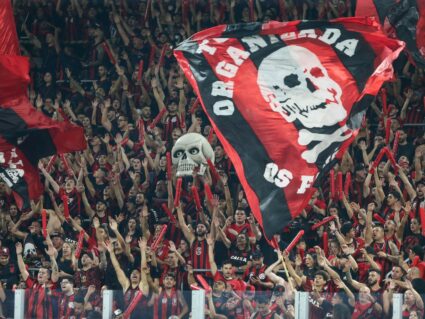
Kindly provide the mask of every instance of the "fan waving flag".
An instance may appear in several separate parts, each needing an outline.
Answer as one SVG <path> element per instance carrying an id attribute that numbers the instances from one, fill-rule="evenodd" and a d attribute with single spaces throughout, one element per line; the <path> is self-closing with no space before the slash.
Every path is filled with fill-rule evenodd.
<path id="1" fill-rule="evenodd" d="M 329 21 L 306 21 L 257 23 L 219 26 L 199 32 L 180 44 L 173 52 L 200 99 L 218 137 L 234 165 L 254 215 L 270 240 L 273 234 L 281 232 L 291 219 L 300 214 L 314 191 L 314 183 L 325 175 L 350 144 L 360 126 L 366 109 L 384 81 L 390 79 L 393 73 L 392 62 L 404 47 L 402 42 L 387 38 L 381 31 L 379 25 L 371 19 L 348 18 Z"/>
<path id="2" fill-rule="evenodd" d="M 425 0 L 358 0 L 356 8 L 356 16 L 372 16 L 376 17 L 383 27 L 384 31 L 391 37 L 397 38 L 405 42 L 407 50 L 415 62 L 420 64 L 423 68 L 425 65 Z"/>
<path id="3" fill-rule="evenodd" d="M 31 199 L 38 199 L 44 190 L 40 180 L 37 166 L 39 159 L 57 153 L 64 153 L 86 149 L 86 143 L 83 129 L 67 121 L 61 122 L 55 121 L 35 109 L 31 104 L 26 95 L 27 87 L 29 83 L 29 63 L 28 58 L 19 55 L 19 46 L 10 1 L 0 1 L 0 27 L 2 31 L 0 35 L 0 177 L 13 191 L 16 202 L 20 208 L 27 208 Z"/>

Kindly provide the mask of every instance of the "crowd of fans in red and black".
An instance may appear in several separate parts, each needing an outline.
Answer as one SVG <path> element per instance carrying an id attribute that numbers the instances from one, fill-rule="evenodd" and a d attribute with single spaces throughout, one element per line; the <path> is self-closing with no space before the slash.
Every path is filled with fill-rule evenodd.
<path id="1" fill-rule="evenodd" d="M 26 289 L 24 318 L 101 318 L 102 290 L 114 290 L 113 309 L 116 318 L 122 318 L 134 299 L 138 300 L 130 318 L 190 318 L 191 290 L 202 287 L 198 274 L 213 288 L 205 293 L 207 318 L 294 318 L 294 291 L 309 291 L 310 318 L 392 318 L 392 294 L 403 293 L 403 318 L 422 318 L 424 314 L 425 284 L 424 236 L 422 232 L 425 183 L 424 94 L 425 83 L 424 70 L 411 63 L 405 53 L 395 62 L 396 78 L 385 85 L 389 111 L 383 112 L 381 96 L 377 98 L 368 111 L 364 126 L 333 172 L 353 176 L 344 193 L 331 194 L 331 181 L 325 180 L 301 215 L 274 237 L 281 249 L 275 250 L 268 244 L 252 214 L 232 165 L 200 107 L 193 107 L 196 97 L 173 56 L 172 49 L 195 32 L 219 24 L 274 20 L 327 19 L 354 15 L 355 1 L 327 0 L 253 0 L 227 0 L 13 0 L 22 52 L 31 60 L 31 84 L 29 96 L 36 110 L 60 121 L 69 120 L 83 127 L 89 147 L 84 151 L 40 162 L 39 169 L 45 188 L 43 199 L 33 202 L 30 211 L 19 211 L 5 182 L 0 183 L 0 318 L 13 318 L 13 289 Z M 174 207 L 176 176 L 167 176 L 167 155 L 178 138 L 187 132 L 196 132 L 207 137 L 215 152 L 215 165 L 221 180 L 214 179 L 210 172 L 184 179 L 180 204 Z M 395 154 L 396 166 L 384 156 L 375 169 L 373 163 L 383 147 L 392 145 L 398 138 L 398 149 Z M 202 201 L 200 210 L 194 205 L 192 187 L 196 186 L 203 200 L 205 182 L 211 185 L 214 201 Z M 301 229 L 306 233 L 289 254 L 283 250 Z M 42 236 L 42 210 L 46 211 L 48 236 Z M 314 230 L 312 226 L 328 216 L 335 216 L 333 220 Z M 63 198 L 68 201 L 69 217 L 64 214 Z M 156 124 L 154 119 L 162 110 L 162 117 Z M 165 236 L 159 236 L 167 224 Z"/>

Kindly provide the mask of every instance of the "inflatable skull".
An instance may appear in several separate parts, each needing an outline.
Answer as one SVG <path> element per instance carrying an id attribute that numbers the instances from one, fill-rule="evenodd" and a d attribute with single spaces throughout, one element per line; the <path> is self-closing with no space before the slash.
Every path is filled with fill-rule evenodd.
<path id="1" fill-rule="evenodd" d="M 313 128 L 325 126 L 330 126 L 336 124 L 344 119 L 346 115 L 346 111 L 343 106 L 341 100 L 342 91 L 339 85 L 329 77 L 327 71 L 316 55 L 309 50 L 303 47 L 295 45 L 289 45 L 274 52 L 265 58 L 261 63 L 259 68 L 257 81 L 264 99 L 269 103 L 273 111 L 280 113 L 288 122 L 292 122 L 296 119 L 300 121 L 305 128 Z"/>
<path id="2" fill-rule="evenodd" d="M 24 254 L 23 254 L 25 258 L 30 258 L 38 255 L 37 254 L 37 253 L 35 245 L 31 242 L 26 242 L 24 246 Z"/>
<path id="3" fill-rule="evenodd" d="M 177 166 L 177 176 L 185 176 L 192 175 L 194 169 L 199 168 L 199 174 L 203 175 L 207 164 L 207 158 L 214 162 L 214 152 L 211 146 L 205 137 L 197 133 L 188 133 L 181 136 L 176 142 L 172 150 L 172 161 L 173 165 Z"/>

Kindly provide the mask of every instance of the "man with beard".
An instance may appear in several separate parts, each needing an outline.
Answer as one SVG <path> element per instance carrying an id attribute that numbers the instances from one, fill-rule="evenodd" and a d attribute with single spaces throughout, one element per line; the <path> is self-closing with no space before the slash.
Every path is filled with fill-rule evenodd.
<path id="1" fill-rule="evenodd" d="M 397 154 L 395 154 L 395 158 L 397 162 L 400 158 L 400 157 L 404 156 L 408 159 L 414 158 L 413 157 L 415 150 L 413 144 L 409 142 L 407 138 L 408 136 L 403 128 L 400 128 L 396 130 L 399 135 L 398 146 Z"/>
<path id="2" fill-rule="evenodd" d="M 347 280 L 348 282 L 352 287 L 360 292 L 362 292 L 362 288 L 367 287 L 368 287 L 370 293 L 374 296 L 375 300 L 381 304 L 382 304 L 382 300 L 381 300 L 384 289 L 381 285 L 381 279 L 382 275 L 380 271 L 375 269 L 371 269 L 369 272 L 367 280 L 366 285 L 363 284 L 357 281 L 352 279 L 351 274 L 350 272 L 346 272 Z"/>
<path id="3" fill-rule="evenodd" d="M 162 287 L 160 289 L 159 293 L 154 295 L 151 301 L 150 300 L 150 305 L 154 305 L 153 316 L 154 319 L 167 319 L 171 317 L 183 318 L 188 312 L 188 307 L 183 295 L 180 290 L 175 288 L 176 282 L 175 277 L 171 274 L 167 274 L 164 278 Z"/>
<path id="4" fill-rule="evenodd" d="M 124 309 L 127 309 L 136 296 L 141 293 L 143 295 L 130 317 L 131 318 L 135 318 L 143 314 L 147 316 L 148 310 L 148 304 L 149 286 L 147 280 L 147 261 L 146 257 L 147 243 L 145 239 L 138 240 L 141 254 L 141 269 L 136 268 L 131 271 L 130 278 L 127 277 L 120 265 L 115 255 L 113 246 L 109 243 L 104 243 L 110 255 L 111 261 L 116 273 L 124 294 Z"/>
<path id="5" fill-rule="evenodd" d="M 177 208 L 178 221 L 181 229 L 185 237 L 189 244 L 191 251 L 191 263 L 194 269 L 211 269 L 210 262 L 208 255 L 208 246 L 206 238 L 207 234 L 207 227 L 203 222 L 199 222 L 196 227 L 195 234 L 190 230 L 186 223 L 184 219 L 183 211 L 180 205 Z"/>
<path id="6" fill-rule="evenodd" d="M 254 286 L 256 291 L 263 291 L 274 288 L 274 285 L 269 279 L 266 275 L 266 271 L 267 265 L 264 264 L 264 258 L 262 252 L 258 250 L 259 251 L 254 251 L 251 255 L 252 267 L 247 267 L 244 273 L 243 278 L 247 283 L 248 280 L 250 284 Z"/>
<path id="7" fill-rule="evenodd" d="M 102 88 L 105 93 L 108 93 L 110 89 L 111 85 L 111 82 L 108 76 L 106 67 L 103 65 L 99 65 L 97 69 L 98 73 L 98 76 L 97 85 Z"/>

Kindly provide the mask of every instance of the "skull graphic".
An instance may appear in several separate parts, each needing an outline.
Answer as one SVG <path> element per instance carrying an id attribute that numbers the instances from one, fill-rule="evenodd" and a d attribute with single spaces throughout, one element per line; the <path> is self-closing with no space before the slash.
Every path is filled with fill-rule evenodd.
<path id="1" fill-rule="evenodd" d="M 199 174 L 203 175 L 207 164 L 207 158 L 214 162 L 214 152 L 211 146 L 208 142 L 207 139 L 200 134 L 194 133 L 188 133 L 181 136 L 176 142 L 172 150 L 172 161 L 173 165 L 177 166 L 177 176 L 187 176 L 192 175 L 194 169 L 199 168 Z"/>
<path id="2" fill-rule="evenodd" d="M 37 252 L 35 247 L 33 243 L 31 242 L 26 242 L 24 248 L 24 256 L 25 258 L 29 258 L 37 256 Z"/>
<path id="3" fill-rule="evenodd" d="M 281 114 L 286 121 L 292 122 L 296 119 L 300 121 L 305 128 L 315 128 L 325 126 L 332 126 L 343 120 L 347 114 L 342 104 L 341 99 L 342 90 L 338 84 L 330 78 L 326 70 L 316 55 L 306 48 L 296 45 L 289 45 L 274 52 L 265 58 L 259 66 L 257 82 L 259 86 L 264 99 L 269 103 L 272 110 Z"/>

